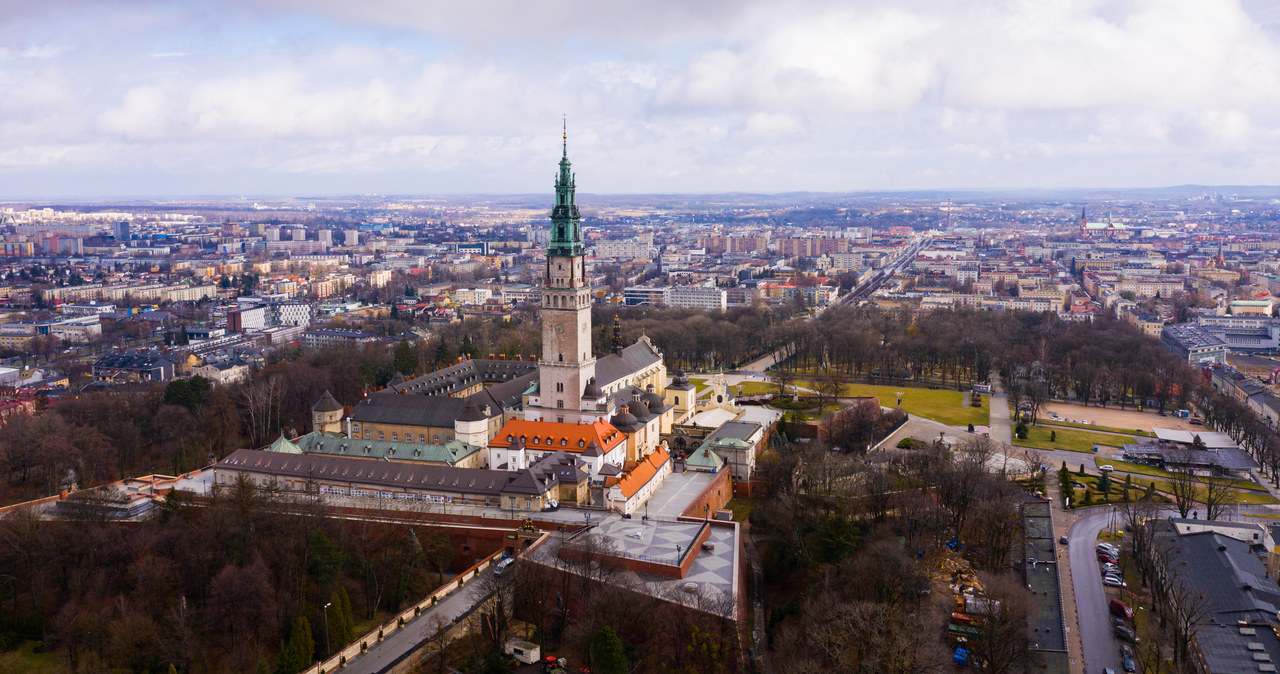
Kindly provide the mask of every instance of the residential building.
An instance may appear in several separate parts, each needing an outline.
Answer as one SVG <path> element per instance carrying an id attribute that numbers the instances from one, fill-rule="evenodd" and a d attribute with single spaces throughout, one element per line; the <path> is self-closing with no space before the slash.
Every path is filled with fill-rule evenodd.
<path id="1" fill-rule="evenodd" d="M 302 335 L 303 347 L 315 348 L 351 347 L 377 340 L 375 336 L 367 333 L 351 330 L 329 329 L 306 330 Z"/>
<path id="2" fill-rule="evenodd" d="M 723 311 L 727 309 L 727 294 L 724 289 L 712 286 L 698 285 L 692 286 L 676 286 L 669 288 L 665 301 L 667 306 L 677 308 L 687 308 Z"/>
<path id="3" fill-rule="evenodd" d="M 126 352 L 103 356 L 93 363 L 93 377 L 96 382 L 121 383 L 145 381 L 169 381 L 174 375 L 174 363 L 162 356 L 152 354 Z"/>

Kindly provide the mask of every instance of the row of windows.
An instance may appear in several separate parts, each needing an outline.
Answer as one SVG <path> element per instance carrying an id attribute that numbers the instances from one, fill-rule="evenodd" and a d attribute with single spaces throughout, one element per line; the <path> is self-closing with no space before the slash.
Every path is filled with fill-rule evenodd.
<path id="1" fill-rule="evenodd" d="M 355 437 L 365 439 L 372 439 L 371 432 L 366 431 L 363 437 L 360 433 L 360 428 L 359 424 L 353 424 L 352 428 L 352 432 Z M 414 442 L 412 433 L 404 433 L 404 442 Z M 418 436 L 417 442 L 425 445 L 427 441 L 425 435 L 420 433 Z M 392 432 L 391 437 L 392 441 L 400 442 L 400 437 L 398 432 Z M 377 440 L 386 440 L 385 432 L 377 431 Z M 433 436 L 432 443 L 437 444 L 441 444 L 441 438 L 438 434 Z"/>

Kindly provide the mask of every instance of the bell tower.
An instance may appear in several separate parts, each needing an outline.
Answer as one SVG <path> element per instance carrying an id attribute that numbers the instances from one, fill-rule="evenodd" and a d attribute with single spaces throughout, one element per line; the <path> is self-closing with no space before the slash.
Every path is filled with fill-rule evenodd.
<path id="1" fill-rule="evenodd" d="M 591 350 L 591 295 L 586 279 L 579 210 L 575 202 L 575 179 L 567 153 L 567 128 L 563 136 L 563 152 L 555 185 L 556 200 L 551 215 L 551 233 L 547 251 L 544 287 L 542 293 L 542 359 L 539 365 L 539 393 L 536 413 L 528 416 L 550 421 L 575 422 L 584 418 L 584 393 L 595 372 L 595 359 Z M 589 411 L 596 412 L 594 399 Z"/>

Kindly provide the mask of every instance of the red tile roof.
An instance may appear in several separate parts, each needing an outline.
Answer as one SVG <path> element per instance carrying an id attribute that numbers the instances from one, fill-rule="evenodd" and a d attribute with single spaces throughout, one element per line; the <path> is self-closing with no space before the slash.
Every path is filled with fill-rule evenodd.
<path id="1" fill-rule="evenodd" d="M 625 435 L 607 421 L 599 420 L 590 424 L 583 424 L 515 419 L 506 423 L 490 443 L 490 446 L 504 448 L 510 446 L 512 441 L 518 439 L 522 441 L 526 449 L 547 451 L 556 450 L 577 453 L 581 453 L 594 441 L 606 454 L 625 441 Z"/>
<path id="2" fill-rule="evenodd" d="M 657 450 L 647 456 L 633 468 L 620 478 L 607 478 L 606 486 L 618 486 L 624 497 L 630 499 L 642 486 L 650 481 L 657 473 L 663 464 L 669 460 L 669 455 L 665 447 L 659 446 Z"/>

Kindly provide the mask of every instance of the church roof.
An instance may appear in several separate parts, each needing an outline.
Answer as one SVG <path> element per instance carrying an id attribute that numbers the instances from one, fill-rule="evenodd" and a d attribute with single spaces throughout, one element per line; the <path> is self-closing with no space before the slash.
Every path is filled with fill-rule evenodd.
<path id="1" fill-rule="evenodd" d="M 596 361 L 595 372 L 597 381 L 603 389 L 612 384 L 661 361 L 661 356 L 647 341 L 643 339 L 627 347 L 617 354 L 611 354 L 600 358 Z"/>
<path id="2" fill-rule="evenodd" d="M 590 424 L 514 419 L 506 423 L 490 443 L 491 447 L 507 448 L 514 441 L 522 441 L 526 450 L 543 451 L 561 450 L 573 453 L 583 453 L 593 441 L 606 453 L 625 441 L 625 435 L 608 422 L 600 420 Z"/>

